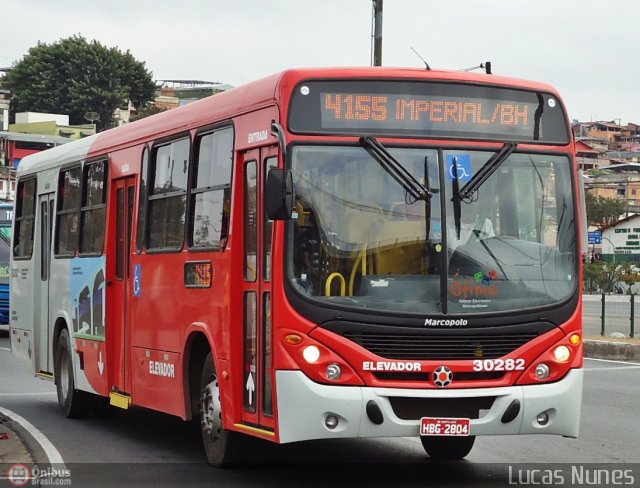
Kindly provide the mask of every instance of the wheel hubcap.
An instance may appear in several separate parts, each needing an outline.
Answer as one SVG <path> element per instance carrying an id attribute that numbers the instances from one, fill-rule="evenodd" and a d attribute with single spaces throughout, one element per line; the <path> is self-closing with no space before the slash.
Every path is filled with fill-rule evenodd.
<path id="1" fill-rule="evenodd" d="M 60 385 L 62 392 L 63 397 L 65 398 L 68 396 L 70 380 L 69 369 L 69 365 L 68 356 L 65 351 L 61 356 L 60 361 L 60 373 L 61 371 Z"/>
<path id="2" fill-rule="evenodd" d="M 212 442 L 216 442 L 220 437 L 222 430 L 221 405 L 220 406 L 219 388 L 217 378 L 213 377 L 211 382 L 203 389 L 201 396 L 201 402 L 200 407 L 202 432 L 210 438 Z"/>

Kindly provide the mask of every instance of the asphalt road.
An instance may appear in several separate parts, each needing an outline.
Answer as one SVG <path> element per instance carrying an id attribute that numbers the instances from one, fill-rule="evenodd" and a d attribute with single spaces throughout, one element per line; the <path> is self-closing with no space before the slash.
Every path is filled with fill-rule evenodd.
<path id="1" fill-rule="evenodd" d="M 581 432 L 579 439 L 569 439 L 553 436 L 480 437 L 465 461 L 446 464 L 434 464 L 426 456 L 418 439 L 411 438 L 306 442 L 280 446 L 252 440 L 245 447 L 247 465 L 221 470 L 207 465 L 201 449 L 198 427 L 170 416 L 142 409 L 118 412 L 107 417 L 69 420 L 59 415 L 54 384 L 34 378 L 10 356 L 7 334 L 0 332 L 0 407 L 19 414 L 33 424 L 58 450 L 71 473 L 72 486 L 174 486 L 179 483 L 189 486 L 390 486 L 437 486 L 445 482 L 451 486 L 508 486 L 534 480 L 529 471 L 533 463 L 545 463 L 551 469 L 565 470 L 564 486 L 573 486 L 571 470 L 582 465 L 591 470 L 591 463 L 637 463 L 605 466 L 604 470 L 629 468 L 635 484 L 626 486 L 640 486 L 640 422 L 637 416 L 640 403 L 640 364 L 585 360 L 585 380 Z"/>

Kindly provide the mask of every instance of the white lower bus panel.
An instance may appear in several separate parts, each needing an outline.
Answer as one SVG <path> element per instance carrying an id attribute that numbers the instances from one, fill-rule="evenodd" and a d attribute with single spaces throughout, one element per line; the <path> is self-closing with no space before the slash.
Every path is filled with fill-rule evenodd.
<path id="1" fill-rule="evenodd" d="M 582 397 L 583 369 L 572 369 L 561 381 L 545 384 L 494 388 L 454 389 L 404 389 L 324 385 L 316 383 L 299 371 L 277 371 L 276 378 L 280 442 L 284 443 L 315 439 L 369 437 L 408 437 L 419 436 L 420 418 L 424 416 L 455 417 L 456 404 L 468 410 L 469 405 L 478 405 L 477 418 L 471 418 L 471 435 L 555 434 L 570 437 L 578 437 Z M 367 404 L 374 401 L 383 417 L 372 420 L 367 411 Z M 324 423 L 328 415 L 338 416 L 338 425 L 332 429 Z M 544 412 L 548 413 L 548 422 L 542 426 L 537 420 L 538 415 Z M 431 405 L 438 404 L 438 415 L 432 415 Z M 452 406 L 453 412 L 447 409 L 447 405 Z M 513 405 L 508 415 L 507 410 Z"/>

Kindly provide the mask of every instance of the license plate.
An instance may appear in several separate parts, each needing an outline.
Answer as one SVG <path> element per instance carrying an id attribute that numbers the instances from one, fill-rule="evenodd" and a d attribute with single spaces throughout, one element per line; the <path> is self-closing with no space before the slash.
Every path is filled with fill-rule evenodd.
<path id="1" fill-rule="evenodd" d="M 466 436 L 470 435 L 470 419 L 466 418 L 442 418 L 425 417 L 421 418 L 420 431 L 420 436 Z"/>

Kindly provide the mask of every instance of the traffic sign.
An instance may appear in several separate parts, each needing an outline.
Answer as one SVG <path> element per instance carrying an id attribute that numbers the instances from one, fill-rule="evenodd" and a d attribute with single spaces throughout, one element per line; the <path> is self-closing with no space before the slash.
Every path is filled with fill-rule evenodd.
<path id="1" fill-rule="evenodd" d="M 601 244 L 602 242 L 602 235 L 600 231 L 589 231 L 588 234 L 588 243 L 591 244 Z"/>

